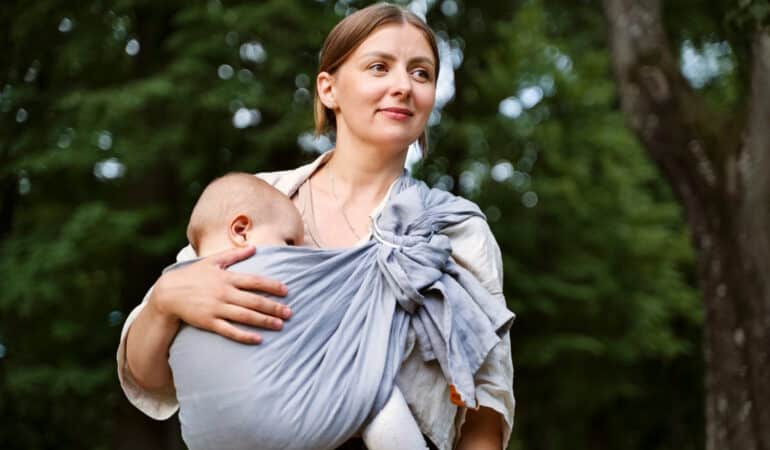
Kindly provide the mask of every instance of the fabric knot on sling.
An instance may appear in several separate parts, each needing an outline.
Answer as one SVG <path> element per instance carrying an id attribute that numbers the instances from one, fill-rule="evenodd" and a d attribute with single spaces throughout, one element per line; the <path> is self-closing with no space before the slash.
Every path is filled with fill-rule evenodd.
<path id="1" fill-rule="evenodd" d="M 420 292 L 440 279 L 451 254 L 451 245 L 448 237 L 432 233 L 427 236 L 417 236 L 399 235 L 382 231 L 374 222 L 373 231 L 373 238 L 381 243 L 377 255 L 377 263 L 390 287 L 396 295 L 396 299 L 400 307 L 412 315 L 423 304 L 424 298 Z"/>
<path id="2" fill-rule="evenodd" d="M 451 241 L 441 231 L 446 227 L 474 217 L 485 218 L 477 205 L 465 199 L 444 191 L 429 188 L 423 183 L 405 176 L 398 181 L 398 194 L 394 196 L 373 224 L 373 237 L 382 243 L 378 251 L 377 264 L 402 309 L 410 314 L 410 323 L 416 334 L 418 346 L 424 361 L 437 360 L 449 383 L 452 403 L 476 409 L 474 375 L 491 349 L 499 340 L 502 331 L 508 331 L 515 316 L 489 294 L 468 271 L 458 265 L 451 257 Z"/>

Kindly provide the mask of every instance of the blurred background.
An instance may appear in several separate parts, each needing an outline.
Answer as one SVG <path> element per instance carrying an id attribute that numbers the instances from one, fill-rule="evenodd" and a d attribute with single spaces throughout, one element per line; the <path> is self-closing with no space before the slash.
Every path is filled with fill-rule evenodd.
<path id="1" fill-rule="evenodd" d="M 206 182 L 230 170 L 253 172 L 295 168 L 331 146 L 329 139 L 312 137 L 312 99 L 317 56 L 325 35 L 341 17 L 372 2 L 347 0 L 193 1 L 8 1 L 0 3 L 0 376 L 0 447 L 7 449 L 183 449 L 177 422 L 152 422 L 128 404 L 119 387 L 114 359 L 123 320 L 186 241 L 184 230 L 193 204 Z M 695 208 L 681 187 L 635 123 L 618 74 L 618 44 L 629 29 L 640 41 L 651 42 L 629 22 L 619 28 L 611 11 L 622 0 L 427 0 L 399 2 L 424 15 L 441 40 L 442 69 L 437 106 L 430 119 L 428 155 L 409 154 L 413 175 L 477 202 L 485 212 L 504 254 L 505 296 L 518 317 L 512 330 L 517 408 L 511 449 L 541 450 L 636 449 L 706 449 L 708 416 L 702 286 L 711 285 L 698 262 L 705 248 L 691 231 Z M 757 33 L 770 12 L 768 1 L 680 0 L 660 2 L 639 2 L 654 12 L 645 19 L 666 31 L 665 48 L 673 70 L 663 71 L 668 96 L 683 92 L 713 113 L 711 133 L 736 140 L 703 147 L 705 161 L 723 161 L 719 148 L 736 148 L 747 120 Z M 659 137 L 677 135 L 679 109 L 671 106 L 672 116 L 656 122 Z M 739 195 L 721 211 L 728 217 L 741 201 Z M 723 185 L 721 166 L 711 168 L 718 187 Z"/>

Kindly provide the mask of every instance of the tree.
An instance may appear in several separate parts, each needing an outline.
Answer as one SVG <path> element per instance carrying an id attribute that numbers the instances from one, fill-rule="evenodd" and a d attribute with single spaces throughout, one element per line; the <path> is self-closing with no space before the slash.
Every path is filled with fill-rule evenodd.
<path id="1" fill-rule="evenodd" d="M 692 87 L 680 72 L 670 36 L 665 27 L 666 12 L 660 0 L 605 0 L 604 5 L 620 99 L 628 123 L 673 190 L 684 209 L 697 253 L 697 272 L 706 313 L 704 349 L 706 357 L 706 449 L 711 450 L 747 449 L 770 450 L 770 358 L 766 355 L 770 342 L 770 166 L 770 30 L 767 25 L 769 8 L 768 1 L 741 1 L 736 6 L 722 1 L 708 6 L 709 10 L 728 19 L 717 19 L 716 38 L 726 40 L 749 70 L 741 74 L 741 95 L 738 101 L 720 109 Z"/>

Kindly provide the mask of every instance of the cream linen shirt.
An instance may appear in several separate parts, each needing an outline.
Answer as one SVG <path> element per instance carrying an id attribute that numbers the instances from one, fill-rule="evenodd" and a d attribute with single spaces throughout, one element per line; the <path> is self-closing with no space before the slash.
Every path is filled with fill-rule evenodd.
<path id="1" fill-rule="evenodd" d="M 449 387 L 437 363 L 423 361 L 415 344 L 415 334 L 411 330 L 407 341 L 406 358 L 397 375 L 397 382 L 423 433 L 441 450 L 451 450 L 459 439 L 459 431 L 465 419 L 466 409 L 455 406 L 450 400 Z M 451 240 L 453 258 L 473 274 L 489 292 L 504 305 L 505 301 L 502 291 L 502 261 L 499 247 L 486 221 L 477 216 L 443 230 Z M 515 402 L 513 394 L 513 371 L 510 338 L 507 334 L 491 351 L 476 377 L 477 386 L 476 393 L 479 404 L 497 411 L 503 419 L 503 449 L 507 447 L 513 425 Z M 173 392 L 165 393 L 151 393 L 140 387 L 133 378 L 126 362 L 126 337 L 130 327 L 149 296 L 151 289 L 142 302 L 129 315 L 123 327 L 117 354 L 117 366 L 121 387 L 132 404 L 150 417 L 159 420 L 167 419 L 178 410 L 178 403 Z M 293 170 L 256 174 L 288 196 L 293 196 L 310 175 L 329 159 L 331 152 L 326 152 L 311 163 Z M 197 257 L 189 244 L 177 254 L 177 261 L 185 261 Z M 370 216 L 375 217 L 385 205 L 388 194 L 382 202 Z M 371 235 L 366 235 L 361 241 L 368 240 Z"/>

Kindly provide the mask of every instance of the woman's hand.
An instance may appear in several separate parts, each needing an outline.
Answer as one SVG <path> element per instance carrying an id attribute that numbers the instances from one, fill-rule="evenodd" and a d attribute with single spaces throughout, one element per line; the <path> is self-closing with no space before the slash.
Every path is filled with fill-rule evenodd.
<path id="1" fill-rule="evenodd" d="M 258 343 L 262 340 L 258 334 L 242 330 L 229 322 L 237 322 L 267 329 L 280 329 L 283 323 L 279 318 L 288 319 L 292 313 L 287 306 L 250 291 L 258 291 L 279 296 L 285 296 L 288 288 L 279 282 L 261 277 L 225 271 L 227 267 L 254 254 L 255 249 L 251 247 L 225 251 L 178 269 L 170 271 L 161 276 L 151 291 L 145 305 L 129 328 L 126 340 L 126 359 L 129 371 L 135 382 L 145 389 L 156 391 L 169 391 L 174 386 L 168 360 L 168 354 L 171 343 L 182 321 L 199 328 L 211 331 L 242 343 Z"/>
<path id="2" fill-rule="evenodd" d="M 231 321 L 266 329 L 280 330 L 283 324 L 282 319 L 288 319 L 291 314 L 289 307 L 253 292 L 257 291 L 278 296 L 285 296 L 287 292 L 286 286 L 277 281 L 258 276 L 232 272 L 223 269 L 254 254 L 254 247 L 247 248 L 228 250 L 208 257 L 182 268 L 167 272 L 158 280 L 148 301 L 148 307 L 153 308 L 159 316 L 164 316 L 171 320 L 180 320 L 190 325 L 213 332 L 239 342 L 256 344 L 261 342 L 261 338 L 258 334 L 246 331 L 234 326 Z"/>

